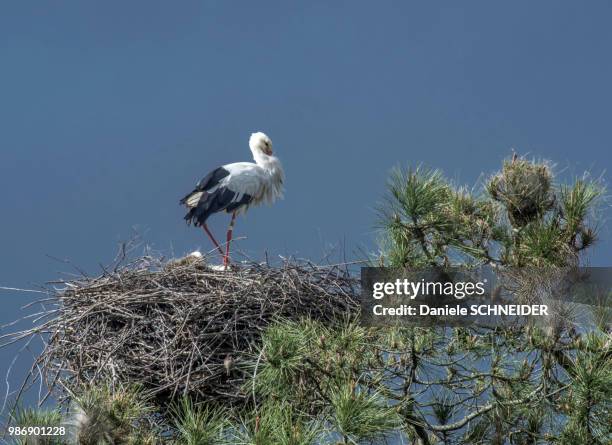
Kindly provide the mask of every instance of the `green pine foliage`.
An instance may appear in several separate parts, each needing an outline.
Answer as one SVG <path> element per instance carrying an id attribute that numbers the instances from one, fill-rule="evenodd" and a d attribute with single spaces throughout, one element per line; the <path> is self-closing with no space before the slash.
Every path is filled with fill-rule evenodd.
<path id="1" fill-rule="evenodd" d="M 196 406 L 191 399 L 187 397 L 183 397 L 171 410 L 171 421 L 176 431 L 177 436 L 176 441 L 176 445 L 214 445 L 222 442 L 223 436 L 223 432 L 227 425 L 227 421 L 226 414 L 223 409 L 215 409 L 209 406 Z"/>
<path id="2" fill-rule="evenodd" d="M 299 411 L 294 405 L 287 402 L 268 400 L 265 404 L 239 418 L 235 424 L 227 431 L 227 440 L 223 443 L 241 445 L 262 445 L 266 444 L 289 445 L 314 445 L 318 443 L 317 439 L 322 435 L 323 430 L 319 422 Z"/>
<path id="3" fill-rule="evenodd" d="M 363 387 L 353 382 L 347 382 L 339 387 L 333 388 L 330 392 L 331 415 L 329 420 L 333 428 L 343 439 L 344 443 L 357 443 L 368 440 L 381 440 L 384 436 L 400 424 L 398 415 L 396 411 L 380 393 L 370 391 L 365 384 Z"/>
<path id="4" fill-rule="evenodd" d="M 423 394 L 424 389 L 418 384 L 426 380 L 432 391 L 426 402 L 415 400 L 408 418 L 420 443 L 525 443 L 605 444 L 611 441 L 610 389 L 612 385 L 610 366 L 611 349 L 609 295 L 600 295 L 601 306 L 592 308 L 593 327 L 578 333 L 572 324 L 578 313 L 576 308 L 566 307 L 559 317 L 545 326 L 530 326 L 520 329 L 499 329 L 489 333 L 462 328 L 430 330 L 418 350 L 413 340 L 410 369 L 400 373 L 414 376 L 407 393 Z M 388 196 L 380 212 L 383 239 L 379 262 L 394 267 L 490 265 L 498 269 L 522 267 L 554 268 L 579 265 L 584 253 L 597 239 L 596 221 L 598 206 L 605 202 L 605 190 L 600 181 L 591 181 L 586 175 L 570 184 L 557 184 L 550 163 L 531 161 L 514 156 L 504 162 L 501 171 L 488 178 L 480 192 L 453 185 L 437 171 L 420 168 L 395 171 L 390 180 Z M 533 276 L 533 285 L 542 286 L 545 277 Z M 387 345 L 396 347 L 400 333 Z M 431 374 L 442 377 L 424 379 Z"/>
<path id="5" fill-rule="evenodd" d="M 605 190 L 599 181 L 589 181 L 587 177 L 576 180 L 573 185 L 556 185 L 550 164 L 533 162 L 518 157 L 504 162 L 502 170 L 487 181 L 482 193 L 473 193 L 462 187 L 455 187 L 445 179 L 439 171 L 420 168 L 407 170 L 395 169 L 388 185 L 389 193 L 380 212 L 381 225 L 384 229 L 383 256 L 389 266 L 411 266 L 486 263 L 518 266 L 533 265 L 564 265 L 576 260 L 578 254 L 593 244 L 596 239 L 596 232 L 591 220 L 598 203 L 604 196 Z"/>
<path id="6" fill-rule="evenodd" d="M 83 387 L 74 397 L 69 411 L 66 416 L 65 423 L 67 430 L 67 441 L 82 445 L 96 445 L 120 443 L 133 445 L 140 444 L 144 445 L 155 443 L 155 431 L 151 431 L 146 420 L 148 415 L 152 413 L 154 409 L 138 387 L 114 387 L 110 385 L 89 386 Z"/>
<path id="7" fill-rule="evenodd" d="M 23 428 L 34 427 L 59 427 L 62 421 L 62 417 L 60 411 L 56 409 L 17 408 L 11 417 L 12 417 L 11 425 L 17 427 Z M 18 437 L 13 441 L 17 445 L 62 445 L 61 437 L 49 435 L 47 436 L 26 436 Z"/>

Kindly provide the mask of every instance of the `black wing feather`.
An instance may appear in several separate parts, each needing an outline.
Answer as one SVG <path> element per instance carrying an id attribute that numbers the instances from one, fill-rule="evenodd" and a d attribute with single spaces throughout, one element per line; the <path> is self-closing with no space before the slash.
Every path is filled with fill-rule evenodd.
<path id="1" fill-rule="evenodd" d="M 233 212 L 241 207 L 249 204 L 252 200 L 252 195 L 244 194 L 237 200 L 239 194 L 226 187 L 217 187 L 214 191 L 210 192 L 211 189 L 218 185 L 221 180 L 230 173 L 221 166 L 207 175 L 197 184 L 195 189 L 181 200 L 181 204 L 186 204 L 187 200 L 195 193 L 203 193 L 196 206 L 189 209 L 185 217 L 188 224 L 193 224 L 196 226 L 200 226 L 204 224 L 210 215 L 222 211 Z"/>
<path id="2" fill-rule="evenodd" d="M 224 178 L 229 175 L 229 171 L 222 167 L 219 167 L 209 173 L 202 179 L 198 182 L 193 190 L 183 198 L 180 200 L 180 204 L 185 204 L 189 197 L 195 193 L 207 191 L 217 185 Z"/>

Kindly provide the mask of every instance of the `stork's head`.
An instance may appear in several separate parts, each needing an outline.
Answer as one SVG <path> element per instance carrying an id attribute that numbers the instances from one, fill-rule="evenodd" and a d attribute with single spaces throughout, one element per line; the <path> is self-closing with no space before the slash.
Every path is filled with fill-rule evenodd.
<path id="1" fill-rule="evenodd" d="M 252 152 L 255 157 L 262 153 L 268 156 L 273 156 L 272 141 L 268 136 L 262 132 L 256 132 L 251 135 L 249 142 L 249 146 Z"/>

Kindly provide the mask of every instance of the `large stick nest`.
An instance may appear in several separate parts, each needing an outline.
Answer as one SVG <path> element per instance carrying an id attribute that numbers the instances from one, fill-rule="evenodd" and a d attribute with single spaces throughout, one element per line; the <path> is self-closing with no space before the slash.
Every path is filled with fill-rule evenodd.
<path id="1" fill-rule="evenodd" d="M 40 377 L 52 388 L 75 388 L 84 383 L 114 382 L 124 384 L 136 383 L 160 401 L 168 401 L 181 394 L 186 394 L 198 400 L 214 400 L 234 403 L 248 397 L 244 382 L 251 372 L 245 364 L 258 354 L 257 340 L 268 324 L 276 318 L 295 319 L 307 317 L 325 322 L 335 322 L 355 313 L 358 306 L 358 283 L 343 266 L 318 266 L 302 262 L 285 262 L 280 268 L 256 263 L 240 264 L 227 271 L 208 267 L 204 258 L 190 257 L 168 262 L 148 257 L 142 258 L 119 270 L 96 277 L 62 281 L 62 289 L 53 296 L 57 305 L 52 317 L 30 333 L 48 333 L 46 345 L 34 368 L 42 369 Z"/>

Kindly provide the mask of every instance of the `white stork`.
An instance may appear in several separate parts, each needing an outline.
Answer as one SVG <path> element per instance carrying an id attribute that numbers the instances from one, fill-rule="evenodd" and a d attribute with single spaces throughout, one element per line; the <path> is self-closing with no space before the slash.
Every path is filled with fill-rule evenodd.
<path id="1" fill-rule="evenodd" d="M 261 132 L 251 134 L 249 145 L 255 163 L 243 162 L 227 164 L 213 170 L 197 183 L 194 190 L 179 201 L 189 209 L 185 219 L 187 223 L 202 227 L 222 256 L 225 268 L 229 263 L 230 245 L 235 219 L 238 214 L 243 213 L 251 206 L 263 203 L 271 204 L 283 195 L 284 173 L 279 159 L 273 155 L 272 142 L 268 136 Z M 223 211 L 232 214 L 227 233 L 225 253 L 207 226 L 206 222 L 210 215 Z"/>

